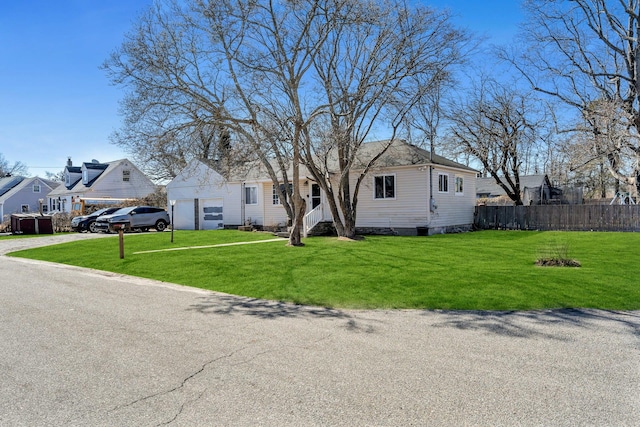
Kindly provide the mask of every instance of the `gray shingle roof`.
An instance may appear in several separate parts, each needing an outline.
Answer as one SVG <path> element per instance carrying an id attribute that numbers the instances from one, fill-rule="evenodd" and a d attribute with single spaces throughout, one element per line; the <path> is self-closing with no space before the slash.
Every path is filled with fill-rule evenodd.
<path id="1" fill-rule="evenodd" d="M 389 147 L 376 163 L 374 167 L 394 167 L 431 164 L 454 168 L 476 173 L 477 170 L 435 154 L 431 157 L 428 151 L 401 140 L 393 140 Z M 261 181 L 270 179 L 265 167 L 261 162 L 257 161 L 232 170 L 229 179 L 233 181 Z M 388 140 L 377 141 L 365 143 L 359 148 L 353 169 L 364 168 L 367 163 L 391 142 Z M 330 171 L 335 173 L 339 170 L 336 156 L 330 155 L 328 165 Z M 300 171 L 300 177 L 311 176 L 307 169 L 301 164 Z M 277 174 L 281 175 L 278 165 L 273 161 L 273 167 Z M 293 175 L 289 168 L 289 179 Z M 212 168 L 217 169 L 213 165 L 209 164 Z"/>

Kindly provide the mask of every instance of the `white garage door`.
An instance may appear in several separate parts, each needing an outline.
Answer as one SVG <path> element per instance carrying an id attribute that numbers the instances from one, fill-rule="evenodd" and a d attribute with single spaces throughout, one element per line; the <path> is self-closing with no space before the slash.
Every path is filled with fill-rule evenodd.
<path id="1" fill-rule="evenodd" d="M 185 199 L 183 200 L 177 200 L 174 209 L 174 217 L 173 219 L 174 229 L 190 230 L 194 230 L 195 226 L 194 215 L 194 199 Z"/>
<path id="2" fill-rule="evenodd" d="M 200 199 L 200 210 L 199 214 L 200 220 L 200 229 L 205 230 L 212 230 L 224 228 L 223 205 L 223 199 L 218 198 L 216 199 Z"/>

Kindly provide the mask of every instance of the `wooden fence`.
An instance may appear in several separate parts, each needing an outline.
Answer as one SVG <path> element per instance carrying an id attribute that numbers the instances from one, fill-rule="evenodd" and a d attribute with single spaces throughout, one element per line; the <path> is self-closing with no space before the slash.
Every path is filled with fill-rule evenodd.
<path id="1" fill-rule="evenodd" d="M 474 223 L 477 228 L 482 229 L 546 230 L 599 231 L 640 231 L 640 205 L 537 205 L 533 206 L 477 206 L 475 212 Z"/>

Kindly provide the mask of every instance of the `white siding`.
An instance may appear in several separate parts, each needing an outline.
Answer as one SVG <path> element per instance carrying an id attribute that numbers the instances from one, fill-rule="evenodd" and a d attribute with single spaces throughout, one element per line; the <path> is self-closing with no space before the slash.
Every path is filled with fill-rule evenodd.
<path id="1" fill-rule="evenodd" d="M 122 161 L 117 163 L 112 167 L 107 168 L 91 187 L 91 197 L 133 198 L 142 198 L 154 192 L 156 187 L 146 176 L 131 163 L 127 161 Z M 123 170 L 130 170 L 129 181 L 123 181 Z"/>
<path id="2" fill-rule="evenodd" d="M 200 210 L 202 210 L 202 203 L 210 199 L 220 199 L 224 208 L 224 224 L 237 225 L 242 224 L 241 215 L 241 184 L 225 182 L 224 178 L 219 174 L 199 161 L 194 161 L 189 165 L 173 180 L 167 184 L 167 200 L 177 200 L 176 206 L 180 206 L 180 218 L 176 211 L 177 228 L 195 229 L 195 199 L 199 199 Z M 181 216 L 187 216 L 186 220 Z"/>
<path id="3" fill-rule="evenodd" d="M 428 172 L 418 167 L 396 168 L 373 172 L 366 177 L 359 191 L 358 199 L 356 225 L 358 227 L 401 228 L 413 228 L 417 226 L 425 226 L 428 221 L 428 201 L 429 197 Z M 395 176 L 395 199 L 376 199 L 374 193 L 374 176 L 391 175 Z"/>
<path id="4" fill-rule="evenodd" d="M 430 227 L 442 227 L 472 224 L 476 200 L 475 199 L 475 173 L 463 171 L 450 168 L 436 167 L 433 172 L 434 186 L 434 197 L 438 206 L 435 213 L 432 216 Z M 447 174 L 449 178 L 448 181 L 448 193 L 442 193 L 438 192 L 438 173 Z M 456 194 L 455 189 L 455 176 L 463 176 L 464 183 L 463 194 Z"/>
<path id="5" fill-rule="evenodd" d="M 287 216 L 283 204 L 273 205 L 273 184 L 270 182 L 266 182 L 261 185 L 263 185 L 263 190 L 261 194 L 264 204 L 264 221 L 263 225 L 268 227 L 282 225 L 287 225 Z"/>
<path id="6" fill-rule="evenodd" d="M 424 165 L 389 168 L 371 172 L 365 179 L 360 188 L 358 199 L 356 224 L 357 228 L 370 228 L 415 229 L 415 227 L 428 227 L 435 230 L 446 227 L 472 225 L 475 203 L 475 173 L 449 168 L 435 166 L 432 172 L 433 182 L 433 195 L 438 207 L 433 214 L 429 211 L 429 202 L 430 187 L 429 182 L 429 167 Z M 374 193 L 374 176 L 393 175 L 395 179 L 395 198 L 389 199 L 376 199 Z M 441 195 L 438 191 L 438 172 L 449 174 L 449 193 Z M 462 176 L 464 180 L 464 192 L 460 194 L 455 194 L 455 176 Z M 356 178 L 354 174 L 351 183 L 353 192 Z"/>

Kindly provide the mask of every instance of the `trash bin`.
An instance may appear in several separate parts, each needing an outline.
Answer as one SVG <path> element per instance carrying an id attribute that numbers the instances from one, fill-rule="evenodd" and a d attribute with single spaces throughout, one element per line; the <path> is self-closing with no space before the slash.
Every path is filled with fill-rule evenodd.
<path id="1" fill-rule="evenodd" d="M 52 217 L 47 216 L 24 214 L 11 214 L 11 229 L 13 234 L 53 234 Z"/>

